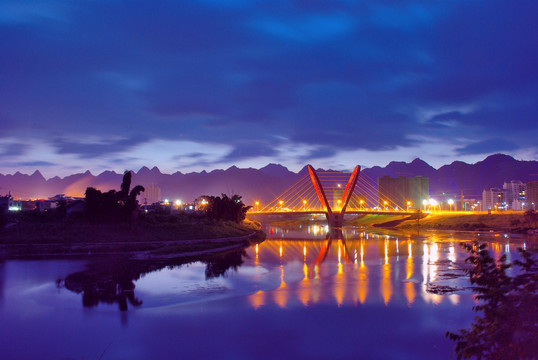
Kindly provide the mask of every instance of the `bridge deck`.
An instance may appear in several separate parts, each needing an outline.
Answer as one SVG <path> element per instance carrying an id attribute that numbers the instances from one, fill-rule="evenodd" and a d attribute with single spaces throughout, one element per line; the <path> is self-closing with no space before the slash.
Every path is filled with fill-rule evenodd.
<path id="1" fill-rule="evenodd" d="M 253 215 L 257 214 L 264 215 L 274 214 L 279 215 L 287 215 L 285 214 L 294 215 L 315 215 L 313 214 L 326 215 L 328 212 L 321 210 L 303 210 L 301 211 L 254 211 L 248 212 L 249 215 Z M 390 215 L 412 215 L 418 213 L 415 211 L 386 211 L 364 210 L 346 210 L 345 215 L 358 215 L 367 214 Z"/>

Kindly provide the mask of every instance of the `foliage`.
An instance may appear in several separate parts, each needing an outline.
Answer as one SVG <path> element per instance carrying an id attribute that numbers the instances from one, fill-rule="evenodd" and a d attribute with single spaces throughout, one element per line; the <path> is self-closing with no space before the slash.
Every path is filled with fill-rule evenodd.
<path id="1" fill-rule="evenodd" d="M 530 210 L 525 211 L 524 216 L 527 221 L 528 221 L 529 225 L 529 226 L 533 226 L 535 228 L 537 227 L 538 219 L 538 213 L 534 210 L 530 209 Z"/>
<path id="2" fill-rule="evenodd" d="M 85 196 L 88 216 L 92 220 L 98 220 L 119 221 L 132 220 L 136 213 L 138 206 L 137 196 L 146 189 L 139 184 L 130 191 L 132 174 L 129 170 L 124 173 L 120 191 L 110 190 L 106 194 L 92 187 L 86 188 Z"/>
<path id="3" fill-rule="evenodd" d="M 538 323 L 538 313 L 535 308 L 538 303 L 537 289 L 538 269 L 536 260 L 532 258 L 534 254 L 519 248 L 523 261 L 517 260 L 511 264 L 506 262 L 506 255 L 502 256 L 497 264 L 490 255 L 485 244 L 464 245 L 471 255 L 465 260 L 473 265 L 467 272 L 479 303 L 472 309 L 481 315 L 476 316 L 470 330 L 460 329 L 458 333 L 446 332 L 447 337 L 456 342 L 455 350 L 458 359 L 475 357 L 479 359 L 533 359 L 538 345 L 536 327 Z M 509 276 L 506 271 L 511 268 L 517 275 L 513 277 Z"/>
<path id="4" fill-rule="evenodd" d="M 230 199 L 226 194 L 221 194 L 223 197 L 205 196 L 204 197 L 208 202 L 204 209 L 208 217 L 213 220 L 220 221 L 232 221 L 240 225 L 245 220 L 247 211 L 252 207 L 250 206 L 246 206 L 241 200 L 241 196 L 237 195 L 233 195 Z"/>

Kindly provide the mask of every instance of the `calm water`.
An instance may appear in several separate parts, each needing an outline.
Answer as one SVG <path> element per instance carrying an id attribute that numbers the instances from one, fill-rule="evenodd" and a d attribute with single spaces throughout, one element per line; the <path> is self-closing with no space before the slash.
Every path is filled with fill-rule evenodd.
<path id="1" fill-rule="evenodd" d="M 308 359 L 451 359 L 453 343 L 445 338 L 444 332 L 470 326 L 474 298 L 468 289 L 442 295 L 427 291 L 435 284 L 463 288 L 468 286 L 467 279 L 460 276 L 462 264 L 467 255 L 460 247 L 461 242 L 473 240 L 478 235 L 467 233 L 452 234 L 429 232 L 422 234 L 367 232 L 356 229 L 345 229 L 343 233 L 328 234 L 324 227 L 311 226 L 299 229 L 267 228 L 268 239 L 263 243 L 244 250 L 187 264 L 160 263 L 146 264 L 122 261 L 68 260 L 15 261 L 11 260 L 0 262 L 0 358 L 5 359 Z M 528 240 L 501 235 L 478 237 L 489 242 L 491 251 L 498 257 L 507 252 L 511 258 L 517 256 L 516 247 L 530 246 Z"/>

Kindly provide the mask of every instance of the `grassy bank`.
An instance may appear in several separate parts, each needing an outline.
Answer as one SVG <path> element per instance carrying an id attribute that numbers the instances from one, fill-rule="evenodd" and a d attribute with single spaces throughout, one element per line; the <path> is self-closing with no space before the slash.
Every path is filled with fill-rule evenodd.
<path id="1" fill-rule="evenodd" d="M 530 216 L 522 212 L 477 213 L 447 212 L 441 213 L 421 213 L 419 221 L 417 221 L 418 214 L 414 213 L 403 215 L 371 214 L 359 216 L 353 219 L 346 219 L 344 226 L 373 227 L 379 227 L 399 229 L 404 230 L 414 228 L 446 230 L 473 231 L 501 231 L 513 233 L 523 233 L 538 234 L 537 224 L 538 218 L 537 214 Z M 279 220 L 268 222 L 272 225 L 281 226 L 311 225 L 316 223 L 309 220 L 299 219 L 289 219 L 287 220 Z M 321 224 L 327 224 L 323 220 Z"/>
<path id="2" fill-rule="evenodd" d="M 212 221 L 200 216 L 182 215 L 175 215 L 157 215 L 143 216 L 134 223 L 93 223 L 81 220 L 68 220 L 36 215 L 26 215 L 11 219 L 10 224 L 0 231 L 0 251 L 8 255 L 38 255 L 116 253 L 154 251 L 163 253 L 180 252 L 195 252 L 224 247 L 243 242 L 254 233 L 257 240 L 263 237 L 256 222 L 246 221 L 242 224 L 226 221 Z"/>
<path id="3" fill-rule="evenodd" d="M 408 228 L 419 227 L 429 229 L 456 230 L 471 231 L 487 231 L 491 230 L 515 233 L 532 233 L 536 231 L 536 221 L 520 212 L 506 213 L 494 213 L 490 214 L 484 213 L 449 213 L 445 212 L 439 214 L 433 213 L 422 219 L 417 224 L 416 220 L 405 221 L 397 225 L 396 228 L 404 229 Z"/>

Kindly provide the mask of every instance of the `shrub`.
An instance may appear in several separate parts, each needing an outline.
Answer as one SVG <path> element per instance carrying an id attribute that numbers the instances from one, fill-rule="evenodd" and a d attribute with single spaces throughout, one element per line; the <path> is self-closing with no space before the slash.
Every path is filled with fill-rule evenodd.
<path id="1" fill-rule="evenodd" d="M 470 330 L 460 329 L 458 333 L 447 332 L 446 336 L 457 343 L 455 349 L 458 359 L 475 357 L 479 359 L 533 359 L 538 345 L 536 326 L 538 322 L 538 312 L 535 307 L 538 302 L 538 265 L 530 252 L 519 249 L 523 261 L 516 260 L 511 264 L 506 262 L 506 255 L 502 256 L 497 264 L 490 255 L 485 244 L 479 245 L 475 243 L 471 245 L 463 245 L 472 254 L 465 260 L 474 266 L 467 271 L 479 304 L 473 307 L 474 311 L 481 315 L 476 316 Z M 513 267 L 518 267 L 516 277 L 507 276 L 506 270 Z"/>

